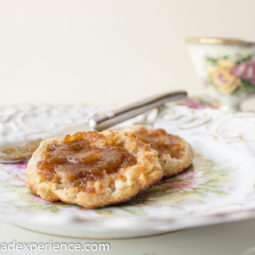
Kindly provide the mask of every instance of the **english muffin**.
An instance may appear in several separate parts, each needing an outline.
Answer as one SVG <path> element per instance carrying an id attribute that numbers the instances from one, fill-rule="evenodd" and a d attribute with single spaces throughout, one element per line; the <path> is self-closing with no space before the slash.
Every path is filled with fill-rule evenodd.
<path id="1" fill-rule="evenodd" d="M 164 129 L 148 129 L 145 127 L 140 125 L 136 125 L 127 128 L 123 128 L 117 129 L 121 132 L 125 131 L 134 132 L 140 141 L 148 144 L 159 153 L 159 160 L 164 172 L 164 177 L 169 177 L 176 174 L 180 173 L 187 168 L 192 164 L 193 156 L 193 152 L 192 148 L 189 143 L 188 143 L 183 139 L 179 136 L 167 133 Z"/>
<path id="2" fill-rule="evenodd" d="M 26 184 L 34 194 L 48 201 L 62 201 L 66 203 L 76 204 L 88 208 L 97 208 L 129 200 L 161 179 L 163 175 L 163 171 L 158 159 L 158 153 L 148 145 L 137 139 L 134 133 L 130 132 L 121 132 L 105 131 L 100 133 L 95 131 L 91 132 L 81 132 L 64 137 L 52 138 L 43 141 L 34 153 L 28 163 Z"/>

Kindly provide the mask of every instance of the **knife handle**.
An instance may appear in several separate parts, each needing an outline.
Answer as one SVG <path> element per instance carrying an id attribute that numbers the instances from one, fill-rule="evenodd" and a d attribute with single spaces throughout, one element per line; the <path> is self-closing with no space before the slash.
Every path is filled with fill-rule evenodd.
<path id="1" fill-rule="evenodd" d="M 89 126 L 90 130 L 94 130 L 101 131 L 108 128 L 113 126 L 119 123 L 137 116 L 146 112 L 152 109 L 160 106 L 166 103 L 183 99 L 187 98 L 188 95 L 186 91 L 178 91 L 174 92 L 163 93 L 155 96 L 149 97 L 128 105 L 120 107 L 104 113 L 98 113 L 92 116 L 89 122 Z"/>

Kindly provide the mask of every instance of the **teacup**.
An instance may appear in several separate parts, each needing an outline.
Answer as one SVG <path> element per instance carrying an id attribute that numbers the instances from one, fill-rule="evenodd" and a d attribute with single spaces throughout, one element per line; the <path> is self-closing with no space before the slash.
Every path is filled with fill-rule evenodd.
<path id="1" fill-rule="evenodd" d="M 255 93 L 255 41 L 251 41 L 239 39 L 199 37 L 187 38 L 188 48 L 195 68 L 205 87 L 208 95 L 212 98 L 219 100 L 224 107 L 233 110 L 240 110 L 240 104 L 246 99 Z"/>

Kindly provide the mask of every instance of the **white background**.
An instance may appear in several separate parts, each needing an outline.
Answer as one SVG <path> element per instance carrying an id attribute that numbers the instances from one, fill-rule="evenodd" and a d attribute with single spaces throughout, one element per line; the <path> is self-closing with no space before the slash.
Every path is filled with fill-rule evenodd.
<path id="1" fill-rule="evenodd" d="M 194 94 L 201 94 L 201 86 L 192 67 L 185 45 L 185 37 L 197 35 L 206 36 L 255 37 L 255 1 L 249 0 L 97 0 L 0 0 L 0 104 L 16 104 L 28 102 L 72 103 L 79 102 L 110 105 L 118 103 L 125 103 L 158 92 L 183 88 Z"/>
<path id="2" fill-rule="evenodd" d="M 239 222 L 223 224 L 178 231 L 166 234 L 148 237 L 131 239 L 100 240 L 82 239 L 78 239 L 48 235 L 30 231 L 11 225 L 0 223 L 0 242 L 12 242 L 14 239 L 17 242 L 71 242 L 84 244 L 86 242 L 108 242 L 111 244 L 111 248 L 110 252 L 79 252 L 75 253 L 65 252 L 38 252 L 30 253 L 26 252 L 20 253 L 15 252 L 3 253 L 4 254 L 16 255 L 19 254 L 25 255 L 30 254 L 43 255 L 56 254 L 71 254 L 118 255 L 255 255 L 255 245 L 254 236 L 255 220 L 248 220 Z"/>

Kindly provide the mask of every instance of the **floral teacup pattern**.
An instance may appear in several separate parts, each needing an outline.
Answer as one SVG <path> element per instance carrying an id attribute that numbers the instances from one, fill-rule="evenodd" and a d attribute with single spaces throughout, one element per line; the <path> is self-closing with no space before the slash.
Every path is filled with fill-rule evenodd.
<path id="1" fill-rule="evenodd" d="M 251 91 L 255 90 L 255 58 L 249 55 L 242 58 L 235 60 L 229 56 L 225 56 L 216 58 L 209 56 L 205 56 L 206 64 L 206 68 L 208 75 L 205 82 L 209 85 L 217 89 L 220 94 L 225 95 L 229 95 L 234 94 L 240 92 L 246 92 L 250 93 Z"/>
<path id="2" fill-rule="evenodd" d="M 255 41 L 250 41 L 227 38 L 192 38 L 186 42 L 188 42 L 188 49 L 195 69 L 205 89 L 206 94 L 210 99 L 217 100 L 223 109 L 234 111 L 240 110 L 242 102 L 253 94 L 255 94 Z"/>

